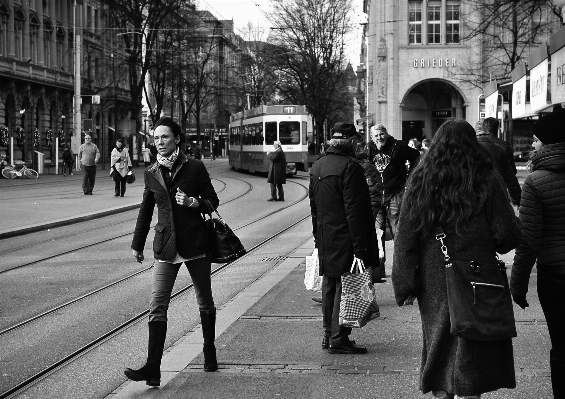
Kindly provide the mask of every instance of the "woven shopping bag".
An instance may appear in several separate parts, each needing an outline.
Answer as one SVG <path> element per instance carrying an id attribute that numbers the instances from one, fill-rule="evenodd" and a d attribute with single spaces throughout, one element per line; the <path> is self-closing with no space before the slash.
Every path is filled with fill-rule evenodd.
<path id="1" fill-rule="evenodd" d="M 322 276 L 319 275 L 319 266 L 318 249 L 316 248 L 310 256 L 306 256 L 306 267 L 304 281 L 305 287 L 307 290 L 316 291 L 318 292 L 322 290 Z"/>
<path id="2" fill-rule="evenodd" d="M 371 277 L 371 268 L 366 268 L 361 260 L 355 257 L 349 273 L 342 275 L 342 292 L 340 304 L 339 319 L 339 324 L 343 326 L 357 328 L 363 327 L 367 322 L 380 316 L 379 307 L 376 300 L 376 296 L 374 287 Z"/>

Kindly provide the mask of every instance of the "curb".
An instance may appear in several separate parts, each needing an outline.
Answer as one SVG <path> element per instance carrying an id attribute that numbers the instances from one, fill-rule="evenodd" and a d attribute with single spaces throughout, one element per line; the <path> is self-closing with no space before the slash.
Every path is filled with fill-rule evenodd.
<path id="1" fill-rule="evenodd" d="M 78 216 L 60 219 L 42 224 L 28 226 L 18 229 L 0 231 L 0 240 L 23 235 L 44 230 L 46 229 L 59 227 L 108 216 L 120 213 L 139 208 L 142 203 L 112 208 L 102 211 L 97 211 Z"/>

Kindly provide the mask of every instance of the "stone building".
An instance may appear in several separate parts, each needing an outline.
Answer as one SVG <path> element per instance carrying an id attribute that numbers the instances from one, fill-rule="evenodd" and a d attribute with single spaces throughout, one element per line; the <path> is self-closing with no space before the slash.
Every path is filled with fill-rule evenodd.
<path id="1" fill-rule="evenodd" d="M 481 10 L 477 8 L 478 1 L 454 0 L 363 0 L 363 8 L 369 19 L 364 26 L 361 65 L 358 70 L 357 100 L 360 104 L 362 118 L 358 120 L 365 128 L 382 122 L 393 136 L 406 141 L 414 137 L 421 141 L 425 137 L 431 138 L 439 126 L 449 118 L 464 118 L 472 124 L 481 117 L 483 90 L 488 80 L 473 82 L 465 76 L 466 72 L 472 70 L 486 72 L 486 76 L 498 76 L 500 83 L 511 82 L 510 71 L 486 70 L 483 38 L 479 35 L 469 40 L 460 40 L 466 32 L 466 21 L 478 21 L 481 17 Z"/>

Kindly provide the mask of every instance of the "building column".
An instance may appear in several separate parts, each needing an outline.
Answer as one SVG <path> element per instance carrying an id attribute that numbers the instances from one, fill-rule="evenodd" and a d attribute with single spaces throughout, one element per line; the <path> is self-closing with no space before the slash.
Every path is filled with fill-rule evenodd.
<path id="1" fill-rule="evenodd" d="M 12 11 L 8 18 L 8 32 L 12 32 L 12 34 L 7 35 L 8 50 L 7 55 L 8 53 L 8 58 L 15 58 L 15 49 L 16 45 L 14 31 L 15 33 L 15 25 L 14 12 Z M 12 10 L 14 10 L 13 0 L 8 0 L 8 4 Z"/>
<path id="2" fill-rule="evenodd" d="M 423 0 L 422 3 L 422 45 L 426 45 L 428 44 L 427 37 L 428 24 L 427 7 L 427 0 Z"/>
<path id="3" fill-rule="evenodd" d="M 31 59 L 31 41 L 30 22 L 30 18 L 29 1 L 23 1 L 22 3 L 25 15 L 26 15 L 26 19 L 24 23 L 24 29 L 22 37 L 22 43 L 23 51 L 22 60 L 26 61 Z"/>
<path id="4" fill-rule="evenodd" d="M 37 49 L 38 58 L 37 63 L 38 65 L 43 66 L 45 65 L 45 53 L 44 48 L 45 50 L 44 33 L 44 11 L 42 2 L 40 2 L 37 8 L 41 9 L 36 11 L 38 11 L 38 16 L 40 25 L 39 25 Z"/>
<path id="5" fill-rule="evenodd" d="M 446 19 L 447 15 L 446 14 L 447 10 L 446 6 L 447 0 L 442 0 L 441 3 L 441 44 L 444 45 L 446 44 L 446 38 L 447 34 L 446 29 L 447 25 L 446 24 Z"/>
<path id="6" fill-rule="evenodd" d="M 57 24 L 56 4 L 53 0 L 47 4 L 49 4 L 49 13 L 50 19 L 53 25 L 53 31 L 51 35 L 51 42 L 48 44 L 51 46 L 50 57 L 50 67 L 54 69 L 58 69 L 57 54 L 57 29 L 56 22 Z"/>
<path id="7" fill-rule="evenodd" d="M 65 37 L 63 40 L 61 58 L 62 56 L 61 65 L 67 73 L 73 73 L 72 69 L 69 65 L 69 56 L 67 52 L 69 48 L 69 34 L 71 27 L 68 22 L 67 15 L 68 17 L 68 0 L 63 0 L 60 9 L 61 13 L 60 17 L 61 19 L 62 25 L 66 32 Z"/>

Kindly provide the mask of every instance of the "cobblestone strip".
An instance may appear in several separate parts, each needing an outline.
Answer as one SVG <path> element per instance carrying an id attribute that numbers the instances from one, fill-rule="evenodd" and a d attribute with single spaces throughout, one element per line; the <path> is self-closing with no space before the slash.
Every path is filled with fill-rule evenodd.
<path id="1" fill-rule="evenodd" d="M 392 375 L 419 375 L 419 369 L 398 369 L 388 366 L 358 366 L 354 365 L 292 364 L 219 364 L 219 372 L 231 374 L 245 373 L 268 374 L 335 374 L 364 375 L 368 376 L 385 374 Z M 516 375 L 528 377 L 543 377 L 550 378 L 551 374 L 550 369 L 531 369 L 521 368 L 516 370 Z M 197 373 L 204 372 L 201 365 L 190 365 L 183 370 L 189 373 Z"/>

